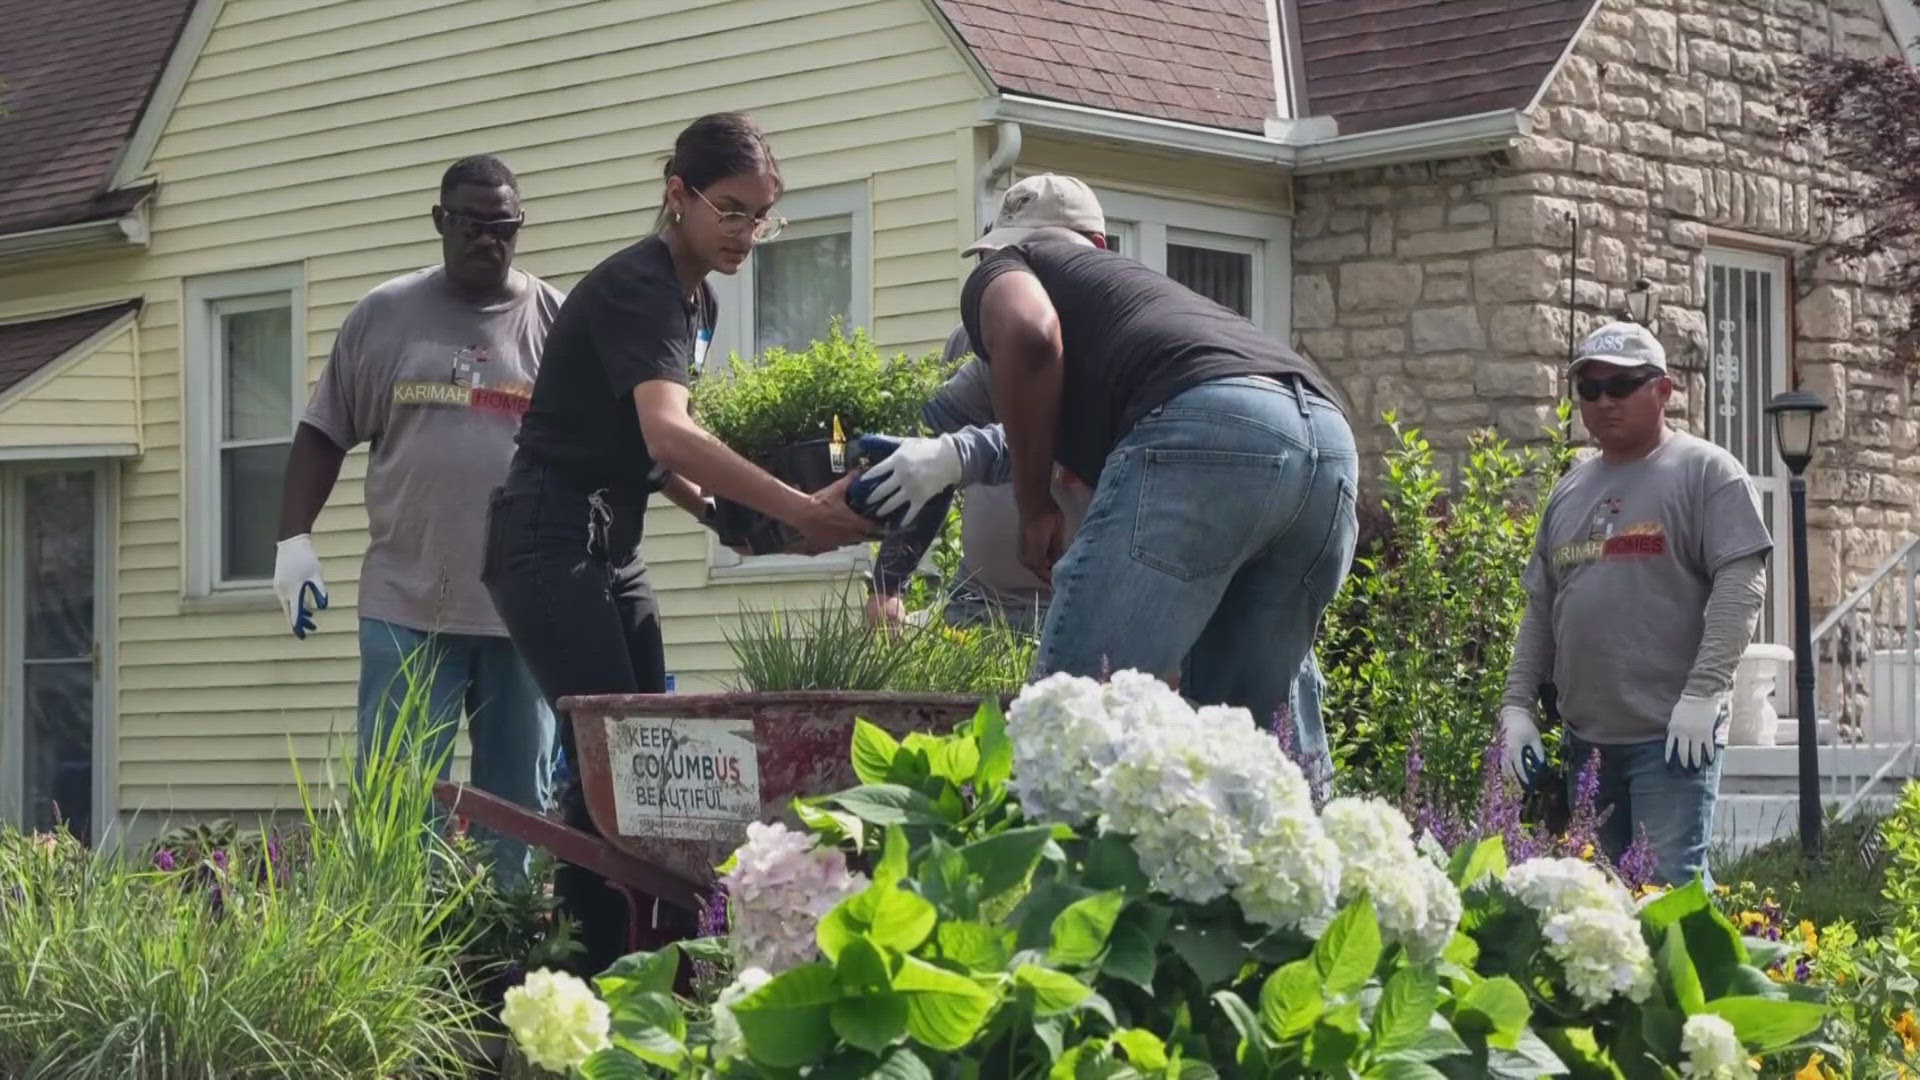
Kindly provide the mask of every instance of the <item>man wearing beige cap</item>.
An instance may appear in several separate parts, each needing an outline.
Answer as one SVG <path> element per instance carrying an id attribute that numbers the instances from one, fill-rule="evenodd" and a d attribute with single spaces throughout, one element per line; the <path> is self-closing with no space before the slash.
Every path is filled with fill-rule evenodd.
<path id="1" fill-rule="evenodd" d="M 1356 449 L 1333 383 L 1321 370 L 1235 312 L 1075 230 L 1039 224 L 1027 218 L 1038 193 L 1009 207 L 1008 219 L 968 250 L 988 252 L 965 283 L 960 310 L 975 354 L 989 366 L 996 414 L 1005 426 L 1024 566 L 1054 589 L 1039 648 L 1042 671 L 1092 676 L 1131 668 L 1162 677 L 1194 702 L 1247 707 L 1262 724 L 1282 719 L 1321 783 L 1330 771 L 1311 652 L 1322 613 L 1346 576 L 1355 543 Z M 1064 555 L 1065 513 L 1049 489 L 1055 463 L 1095 487 L 1092 503 Z"/>
<path id="2" fill-rule="evenodd" d="M 993 408 L 990 371 L 976 358 L 970 358 L 926 404 L 921 416 L 937 437 L 903 440 L 899 449 L 867 473 L 878 481 L 872 498 L 884 516 L 904 510 L 907 526 L 890 532 L 881 545 L 872 576 L 867 612 L 870 624 L 900 623 L 908 617 L 901 597 L 914 572 L 943 527 L 954 487 L 968 488 L 961 507 L 961 558 L 958 579 L 950 584 L 941 613 L 947 624 L 961 628 L 995 619 L 1036 634 L 1044 619 L 1052 589 L 1019 562 L 1018 516 L 1011 486 L 1011 458 Z M 1106 241 L 1105 216 L 1091 188 L 1075 178 L 1043 173 L 1020 181 L 1006 191 L 992 229 L 1067 228 L 1104 248 Z M 1091 495 L 1082 483 L 1056 469 L 1053 492 L 1068 520 L 1069 536 Z M 945 358 L 951 367 L 971 350 L 964 327 L 957 327 L 946 343 Z M 921 508 L 931 503 L 936 511 L 922 515 Z"/>
<path id="3" fill-rule="evenodd" d="M 1614 322 L 1595 331 L 1577 349 L 1571 371 L 1584 423 L 1600 453 L 1572 467 L 1554 488 L 1540 519 L 1534 553 L 1524 576 L 1529 598 L 1516 644 L 1500 716 L 1504 767 L 1525 786 L 1546 757 L 1530 705 L 1550 680 L 1566 726 L 1563 761 L 1570 786 L 1596 753 L 1599 761 L 1600 846 L 1616 860 L 1641 831 L 1648 837 L 1660 882 L 1678 886 L 1705 872 L 1734 669 L 1748 644 L 1765 592 L 1765 561 L 1771 545 L 1751 480 L 1732 454 L 1708 441 L 1668 429 L 1663 416 L 1673 388 L 1663 347 L 1647 328 Z"/>

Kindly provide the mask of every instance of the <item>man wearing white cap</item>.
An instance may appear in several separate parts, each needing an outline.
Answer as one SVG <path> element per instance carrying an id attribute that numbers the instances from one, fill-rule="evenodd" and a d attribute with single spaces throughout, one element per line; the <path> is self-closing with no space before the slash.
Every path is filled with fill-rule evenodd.
<path id="1" fill-rule="evenodd" d="M 1705 874 L 1734 670 L 1751 636 L 1765 593 L 1765 562 L 1772 545 L 1751 480 L 1734 456 L 1709 441 L 1668 429 L 1663 416 L 1673 388 L 1662 345 L 1646 328 L 1630 323 L 1611 323 L 1594 332 L 1578 348 L 1571 369 L 1583 421 L 1600 453 L 1570 468 L 1549 496 L 1525 578 L 1530 600 L 1522 621 L 1500 716 L 1505 768 L 1525 787 L 1546 757 L 1530 705 L 1550 681 L 1566 728 L 1563 759 L 1570 786 L 1594 754 L 1599 755 L 1599 810 L 1610 810 L 1599 837 L 1603 852 L 1616 860 L 1641 832 L 1653 850 L 1658 881 L 1677 886 Z"/>
<path id="2" fill-rule="evenodd" d="M 1319 368 L 1232 311 L 1073 230 L 1033 224 L 1020 215 L 1033 204 L 1009 197 L 1008 218 L 967 251 L 987 252 L 962 289 L 962 318 L 977 356 L 990 367 L 995 412 L 1005 427 L 1024 566 L 1054 589 L 1039 648 L 1042 671 L 1087 675 L 1131 668 L 1161 676 L 1195 702 L 1246 706 L 1262 724 L 1284 717 L 1320 781 L 1330 772 L 1311 651 L 1321 615 L 1347 574 L 1355 541 L 1356 450 L 1333 384 Z M 1055 463 L 1094 486 L 1093 500 L 1070 548 L 1062 556 L 1065 516 L 1049 489 Z"/>
<path id="3" fill-rule="evenodd" d="M 1019 562 L 1018 517 L 1011 484 L 1011 458 L 993 408 L 990 371 L 980 360 L 971 357 L 928 401 L 921 416 L 937 437 L 902 440 L 901 448 L 867 472 L 877 482 L 872 500 L 883 515 L 905 508 L 908 527 L 892 531 L 881 545 L 875 563 L 867 612 L 870 624 L 899 623 L 907 618 L 901 595 L 944 523 L 953 487 L 968 487 L 961 509 L 961 558 L 958 580 L 950 584 L 942 614 L 949 626 L 968 626 L 995 619 L 1036 634 L 1044 618 L 1052 589 Z M 1105 218 L 1096 196 L 1086 184 L 1072 177 L 1044 173 L 1015 182 L 1004 195 L 993 228 L 1052 226 L 1071 230 L 1098 246 L 1106 246 Z M 1070 536 L 1090 497 L 1084 485 L 1056 470 L 1053 494 L 1066 513 Z M 951 366 L 971 351 L 964 327 L 957 327 L 946 343 L 945 359 Z M 935 512 L 921 516 L 921 506 L 935 504 Z"/>

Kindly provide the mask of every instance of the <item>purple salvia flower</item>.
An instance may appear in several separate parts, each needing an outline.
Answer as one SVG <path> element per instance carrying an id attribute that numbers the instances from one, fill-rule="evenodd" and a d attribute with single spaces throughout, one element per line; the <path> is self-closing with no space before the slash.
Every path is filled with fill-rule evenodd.
<path id="1" fill-rule="evenodd" d="M 228 869 L 228 858 L 224 849 L 216 849 L 212 854 L 211 861 L 217 870 L 224 872 Z"/>
<path id="2" fill-rule="evenodd" d="M 156 868 L 164 872 L 171 872 L 175 870 L 177 865 L 173 852 L 167 848 L 161 848 L 155 853 L 153 861 Z"/>
<path id="3" fill-rule="evenodd" d="M 699 909 L 697 932 L 702 937 L 720 936 L 727 933 L 729 924 L 727 894 L 724 885 L 716 884 L 713 890 L 706 896 Z"/>
<path id="4" fill-rule="evenodd" d="M 1644 823 L 1637 826 L 1634 839 L 1617 861 L 1615 871 L 1630 888 L 1636 888 L 1653 883 L 1658 867 L 1658 861 Z"/>

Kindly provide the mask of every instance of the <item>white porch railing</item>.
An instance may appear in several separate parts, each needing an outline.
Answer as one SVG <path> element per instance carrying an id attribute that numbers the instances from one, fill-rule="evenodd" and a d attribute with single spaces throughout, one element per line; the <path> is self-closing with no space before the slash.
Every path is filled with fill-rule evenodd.
<path id="1" fill-rule="evenodd" d="M 1920 576 L 1920 536 L 1911 537 L 1814 627 L 1811 636 L 1815 666 L 1816 710 L 1823 745 L 1820 755 L 1826 797 L 1839 801 L 1839 816 L 1847 817 L 1886 780 L 1898 784 L 1920 767 L 1920 607 L 1916 601 L 1916 578 Z M 1790 711 L 1799 708 L 1790 682 L 1775 697 Z"/>

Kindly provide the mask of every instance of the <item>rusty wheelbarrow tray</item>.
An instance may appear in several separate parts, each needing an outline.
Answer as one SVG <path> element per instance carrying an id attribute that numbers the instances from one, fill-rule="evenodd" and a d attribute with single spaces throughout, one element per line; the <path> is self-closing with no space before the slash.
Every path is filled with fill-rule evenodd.
<path id="1" fill-rule="evenodd" d="M 573 727 L 578 758 L 574 763 L 598 837 L 468 786 L 441 781 L 435 795 L 450 810 L 599 875 L 628 898 L 631 913 L 630 936 L 636 949 L 664 943 L 648 931 L 642 913 L 655 900 L 695 912 L 714 884 L 714 870 L 745 838 L 748 823 L 787 817 L 793 797 L 827 794 L 859 783 L 851 766 L 850 745 L 856 717 L 899 736 L 916 731 L 943 733 L 974 714 L 982 698 L 973 695 L 822 691 L 758 693 L 595 695 L 562 698 L 558 710 Z"/>

